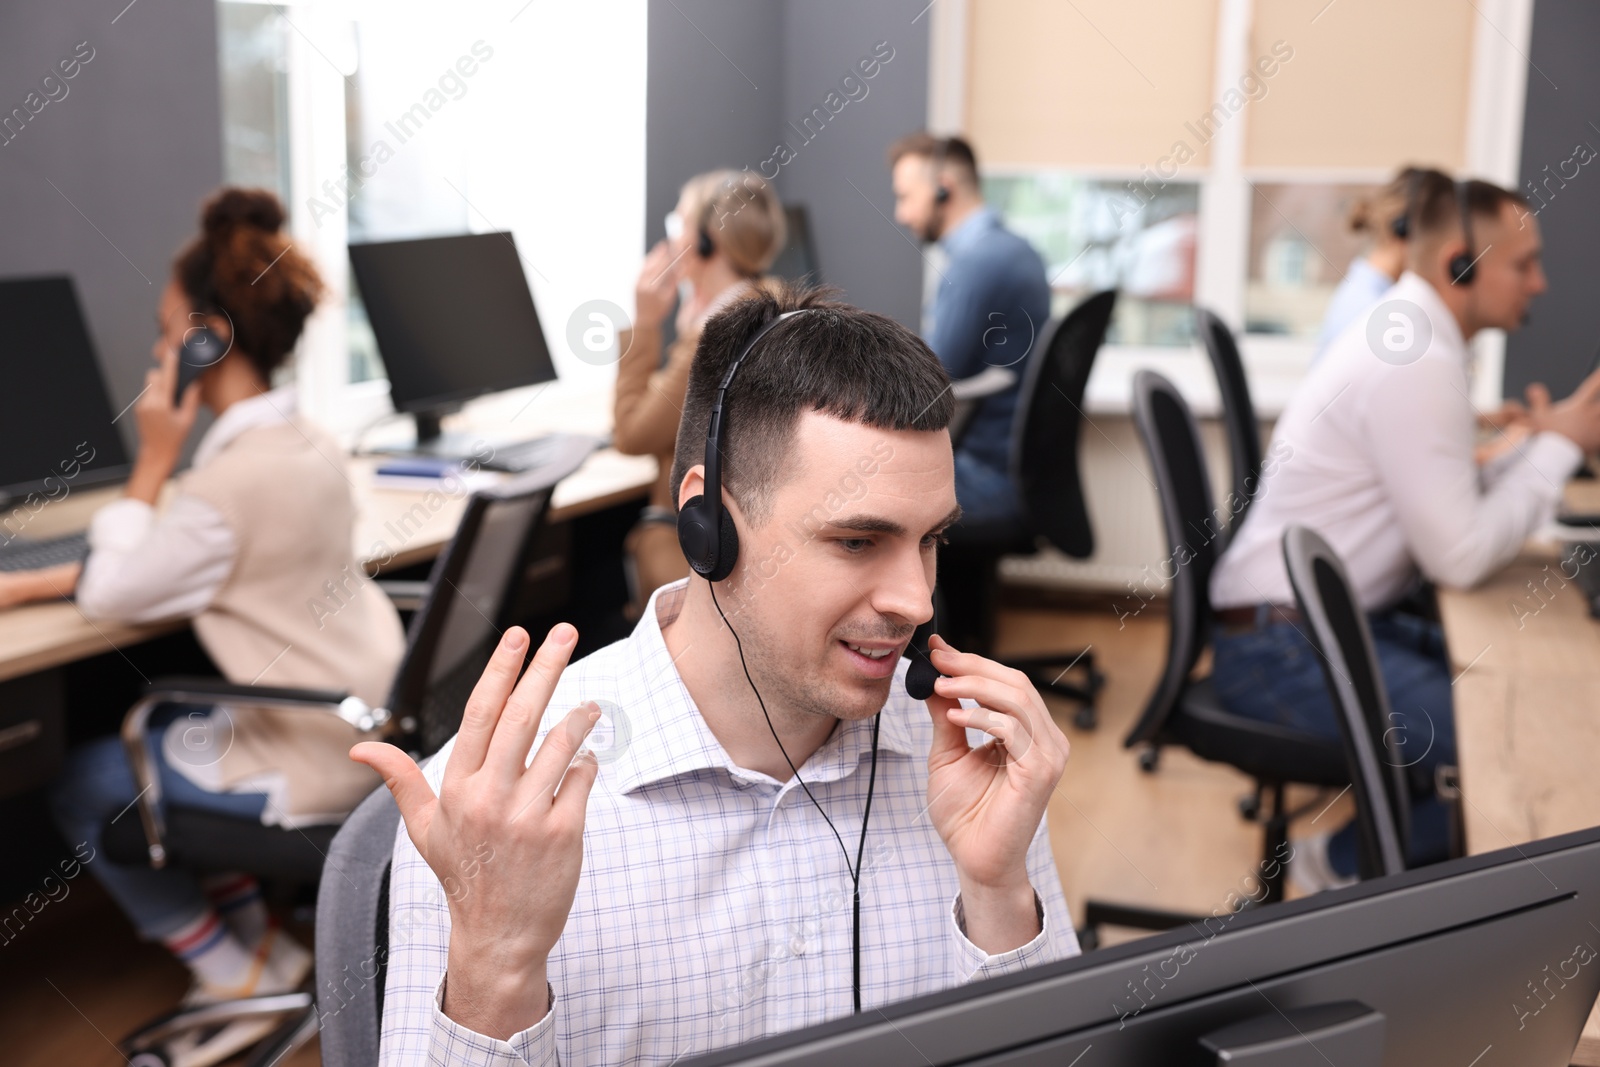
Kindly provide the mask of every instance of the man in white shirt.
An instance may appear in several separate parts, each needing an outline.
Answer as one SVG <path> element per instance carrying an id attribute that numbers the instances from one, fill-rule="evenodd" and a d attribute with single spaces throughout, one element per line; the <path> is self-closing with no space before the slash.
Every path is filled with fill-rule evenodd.
<path id="1" fill-rule="evenodd" d="M 392 746 L 362 744 L 352 754 L 383 773 L 405 820 L 394 854 L 381 1061 L 386 1064 L 657 1064 L 1077 953 L 1043 815 L 1063 771 L 1069 745 L 1025 675 L 932 638 L 932 664 L 945 675 L 925 703 L 906 694 L 902 656 L 916 626 L 931 618 L 936 544 L 956 518 L 948 378 L 932 351 L 893 320 L 811 296 L 758 293 L 709 319 L 691 372 L 672 479 L 689 523 L 709 482 L 726 510 L 715 560 L 691 539 L 685 543 L 696 573 L 655 593 L 632 636 L 568 666 L 577 633 L 563 623 L 552 630 L 519 683 L 529 635 L 508 630 L 466 707 L 460 732 L 423 772 Z M 706 445 L 714 404 L 724 434 L 713 454 Z M 721 456 L 721 490 L 701 460 Z M 583 743 L 604 714 L 593 756 Z"/>
<path id="2" fill-rule="evenodd" d="M 1430 173 L 1419 191 L 1405 274 L 1374 308 L 1339 334 L 1276 423 L 1271 454 L 1284 457 L 1264 476 L 1259 498 L 1216 566 L 1209 589 L 1215 614 L 1214 682 L 1230 711 L 1336 737 L 1336 720 L 1315 653 L 1304 635 L 1281 554 L 1284 527 L 1299 523 L 1319 532 L 1342 558 L 1372 629 L 1386 689 L 1413 780 L 1412 863 L 1443 859 L 1447 846 L 1444 808 L 1432 795 L 1433 768 L 1455 762 L 1450 673 L 1438 625 L 1394 608 L 1424 581 L 1470 588 L 1513 559 L 1527 537 L 1554 515 L 1566 480 L 1600 444 L 1600 375 L 1590 376 L 1568 400 L 1553 405 L 1542 386 L 1530 387 L 1526 438 L 1480 469 L 1474 460 L 1475 415 L 1469 396 L 1470 339 L 1482 328 L 1517 329 L 1531 299 L 1545 289 L 1538 225 L 1520 195 L 1480 181 L 1457 183 Z M 1306 849 L 1292 873 L 1309 889 L 1348 881 L 1357 871 L 1354 825 Z"/>

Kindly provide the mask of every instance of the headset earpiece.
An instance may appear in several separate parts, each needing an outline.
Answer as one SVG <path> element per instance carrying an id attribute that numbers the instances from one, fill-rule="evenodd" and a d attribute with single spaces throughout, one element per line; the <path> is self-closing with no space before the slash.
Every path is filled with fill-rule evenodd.
<path id="1" fill-rule="evenodd" d="M 684 503 L 678 512 L 677 529 L 680 548 L 694 572 L 711 582 L 723 581 L 731 574 L 738 558 L 738 537 L 736 525 L 722 498 L 721 458 L 722 454 L 723 410 L 728 390 L 742 362 L 768 332 L 786 319 L 810 309 L 802 309 L 781 314 L 757 330 L 729 365 L 718 387 L 708 419 L 704 472 L 705 491 Z"/>
<path id="2" fill-rule="evenodd" d="M 696 249 L 697 255 L 702 259 L 709 259 L 715 253 L 715 246 L 708 229 L 704 224 L 698 227 Z"/>
<path id="3" fill-rule="evenodd" d="M 712 582 L 722 581 L 728 577 L 737 561 L 738 551 L 738 538 L 737 529 L 730 512 L 725 506 L 717 509 L 717 519 L 713 520 L 709 514 L 705 495 L 697 495 L 685 503 L 679 513 L 677 528 L 680 547 L 694 572 Z M 718 529 L 715 540 L 710 535 L 714 520 Z"/>
<path id="4" fill-rule="evenodd" d="M 941 205 L 947 203 L 950 198 L 951 194 L 949 187 L 941 182 L 934 194 L 934 203 Z"/>

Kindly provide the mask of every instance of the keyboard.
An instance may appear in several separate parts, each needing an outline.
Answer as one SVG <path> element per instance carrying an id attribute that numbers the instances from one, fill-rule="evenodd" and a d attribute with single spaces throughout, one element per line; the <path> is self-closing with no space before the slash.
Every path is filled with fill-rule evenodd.
<path id="1" fill-rule="evenodd" d="M 523 473 L 534 470 L 547 464 L 554 458 L 559 441 L 554 435 L 527 440 L 501 443 L 495 446 L 494 454 L 480 465 L 486 470 L 513 473 Z"/>
<path id="2" fill-rule="evenodd" d="M 45 540 L 30 540 L 16 539 L 0 546 L 0 572 L 9 572 L 40 569 L 84 560 L 89 552 L 86 533 L 81 533 Z"/>

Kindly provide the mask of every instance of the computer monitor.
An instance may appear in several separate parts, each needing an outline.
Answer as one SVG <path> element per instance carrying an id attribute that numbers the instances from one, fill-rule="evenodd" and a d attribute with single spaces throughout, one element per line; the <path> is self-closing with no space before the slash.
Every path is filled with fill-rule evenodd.
<path id="1" fill-rule="evenodd" d="M 816 259 L 807 210 L 803 205 L 785 205 L 787 238 L 785 246 L 769 269 L 769 274 L 792 281 L 806 281 L 817 283 L 821 281 L 820 270 Z"/>
<path id="2" fill-rule="evenodd" d="M 4 367 L 4 388 L 0 390 L 0 504 L 26 502 L 30 493 L 46 501 L 89 485 L 126 478 L 128 461 L 106 386 L 71 278 L 64 276 L 0 279 L 0 367 Z M 0 540 L 21 531 L 0 529 Z"/>
<path id="3" fill-rule="evenodd" d="M 355 244 L 348 247 L 355 281 L 388 375 L 395 410 L 411 413 L 417 427 L 418 450 L 450 455 L 459 443 L 446 442 L 440 436 L 440 419 L 476 396 L 551 381 L 557 378 L 529 287 L 511 233 L 485 233 L 434 238 Z"/>
<path id="4" fill-rule="evenodd" d="M 1236 1064 L 1257 1067 L 1421 1065 L 1553 1067 L 1568 1064 L 1600 984 L 1600 827 L 1502 851 L 1441 864 L 1282 904 L 1215 916 L 1198 924 L 1029 971 L 929 995 L 679 1063 L 681 1067 L 829 1064 L 833 1067 L 883 1067 L 890 1064 L 1115 1067 Z"/>

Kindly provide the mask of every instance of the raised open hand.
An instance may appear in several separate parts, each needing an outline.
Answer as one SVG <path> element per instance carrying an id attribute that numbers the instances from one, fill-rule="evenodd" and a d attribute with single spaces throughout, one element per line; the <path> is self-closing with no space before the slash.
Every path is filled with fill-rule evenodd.
<path id="1" fill-rule="evenodd" d="M 480 1033 L 504 1038 L 537 1022 L 546 1012 L 545 964 L 573 905 L 582 864 L 582 838 L 587 800 L 599 768 L 580 748 L 601 712 L 590 702 L 573 709 L 548 732 L 529 763 L 528 754 L 557 682 L 576 644 L 577 632 L 568 624 L 554 626 L 524 674 L 520 671 L 529 635 L 515 626 L 506 632 L 468 701 L 437 798 L 417 765 L 398 748 L 380 743 L 359 743 L 350 754 L 378 772 L 394 795 L 411 839 L 444 887 L 451 921 L 445 1013 Z"/>

